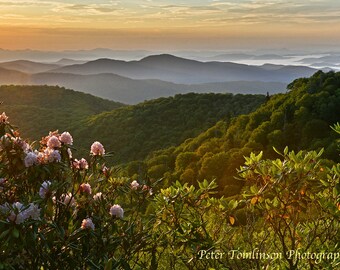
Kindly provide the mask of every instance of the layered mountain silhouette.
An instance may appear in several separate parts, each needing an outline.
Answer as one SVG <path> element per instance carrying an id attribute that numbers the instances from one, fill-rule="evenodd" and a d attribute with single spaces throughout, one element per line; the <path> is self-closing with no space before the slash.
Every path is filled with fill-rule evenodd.
<path id="1" fill-rule="evenodd" d="M 252 66 L 227 62 L 203 62 L 181 58 L 171 55 L 164 54 L 145 57 L 139 61 L 123 61 L 108 59 L 100 59 L 82 64 L 72 65 L 55 69 L 53 72 L 78 74 L 85 75 L 103 73 L 111 73 L 135 79 L 157 79 L 176 83 L 191 84 L 197 84 L 215 82 L 238 81 L 244 81 L 283 82 L 287 83 L 298 77 L 303 77 L 310 76 L 318 70 L 312 68 L 301 66 L 286 66 L 273 70 L 269 70 L 265 69 L 260 66 Z"/>
<path id="2" fill-rule="evenodd" d="M 113 74 L 107 73 L 87 75 L 82 75 L 62 73 L 40 73 L 31 76 L 29 84 L 41 85 L 45 84 L 50 85 L 58 85 L 88 93 L 101 97 L 129 104 L 135 104 L 145 100 L 161 97 L 166 97 L 181 93 L 187 93 L 191 92 L 202 93 L 212 92 L 219 93 L 232 93 L 255 94 L 276 93 L 285 91 L 286 87 L 286 83 L 272 82 L 262 82 L 256 81 L 252 82 L 246 81 L 211 83 L 192 85 L 179 84 L 158 80 L 149 79 L 147 80 L 137 80 L 128 78 Z"/>
<path id="3" fill-rule="evenodd" d="M 133 104 L 154 98 L 172 96 L 179 93 L 197 92 L 202 93 L 207 92 L 257 94 L 285 92 L 287 83 L 299 77 L 307 77 L 315 73 L 317 69 L 301 66 L 287 66 L 268 64 L 260 66 L 254 66 L 224 62 L 203 62 L 182 58 L 166 54 L 146 57 L 138 61 L 126 61 L 107 59 L 100 59 L 83 63 L 73 64 L 75 60 L 65 59 L 51 64 L 20 60 L 10 62 L 0 63 L 0 84 L 53 85 L 58 85 L 124 103 Z"/>
<path id="4" fill-rule="evenodd" d="M 15 60 L 17 61 L 12 61 L 8 62 L 0 63 L 0 67 L 7 69 L 12 70 L 18 71 L 31 74 L 35 73 L 44 72 L 60 67 L 60 65 L 55 64 L 51 64 L 35 62 L 26 60 Z"/>

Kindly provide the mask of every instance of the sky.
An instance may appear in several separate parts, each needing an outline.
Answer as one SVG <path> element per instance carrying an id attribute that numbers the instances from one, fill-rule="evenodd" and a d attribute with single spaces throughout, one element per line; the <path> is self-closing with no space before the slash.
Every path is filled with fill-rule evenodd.
<path id="1" fill-rule="evenodd" d="M 230 0 L 226 1 L 214 0 L 188 0 L 184 1 L 152 0 L 110 0 L 83 1 L 47 0 L 18 0 L 4 1 L 0 0 L 0 48 L 13 50 L 24 49 L 47 50 L 58 50 L 104 48 L 132 50 L 140 49 L 147 50 L 224 50 L 260 48 L 324 48 L 328 49 L 335 48 L 340 44 L 340 0 Z"/>

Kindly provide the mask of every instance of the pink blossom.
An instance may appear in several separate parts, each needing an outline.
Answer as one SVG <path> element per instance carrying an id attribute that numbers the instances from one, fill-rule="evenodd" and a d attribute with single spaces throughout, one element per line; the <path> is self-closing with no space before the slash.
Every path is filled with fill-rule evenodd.
<path id="1" fill-rule="evenodd" d="M 40 214 L 41 210 L 38 205 L 34 204 L 35 203 L 30 203 L 28 208 L 25 209 L 23 213 L 25 218 L 25 219 L 30 218 L 34 220 L 40 220 Z"/>
<path id="2" fill-rule="evenodd" d="M 46 148 L 44 152 L 45 156 L 45 161 L 47 158 L 47 161 L 51 163 L 52 162 L 60 162 L 61 160 L 61 156 L 58 150 L 47 149 Z"/>
<path id="3" fill-rule="evenodd" d="M 8 123 L 8 118 L 5 113 L 4 111 L 0 116 L 0 123 Z"/>
<path id="4" fill-rule="evenodd" d="M 13 140 L 14 144 L 18 145 L 24 152 L 32 151 L 32 150 L 29 144 L 23 140 L 19 137 L 17 137 L 13 138 Z"/>
<path id="5" fill-rule="evenodd" d="M 12 209 L 9 214 L 8 219 L 9 221 L 14 222 L 17 224 L 20 224 L 24 222 L 25 218 L 25 217 L 22 212 L 24 208 L 23 204 L 22 204 L 19 202 L 14 202 L 11 207 L 8 204 L 8 209 Z"/>
<path id="6" fill-rule="evenodd" d="M 88 161 L 87 163 L 86 159 L 82 158 L 81 160 L 75 159 L 72 164 L 73 168 L 81 170 L 85 170 L 88 169 Z"/>
<path id="7" fill-rule="evenodd" d="M 46 197 L 46 195 L 49 191 L 49 188 L 51 184 L 51 182 L 49 181 L 44 181 L 41 186 L 39 192 L 39 196 L 43 199 L 47 198 Z"/>
<path id="8" fill-rule="evenodd" d="M 61 199 L 62 201 L 65 205 L 76 206 L 76 202 L 74 197 L 73 197 L 71 193 L 67 193 L 69 194 L 62 194 Z"/>
<path id="9" fill-rule="evenodd" d="M 61 143 L 57 137 L 53 135 L 54 136 L 49 137 L 48 141 L 47 142 L 47 147 L 51 149 L 57 148 L 61 147 Z"/>
<path id="10" fill-rule="evenodd" d="M 149 186 L 145 185 L 143 185 L 142 190 L 145 191 L 149 191 L 149 193 L 150 197 L 153 193 L 152 187 L 151 189 Z"/>
<path id="11" fill-rule="evenodd" d="M 60 136 L 60 141 L 64 143 L 64 144 L 71 145 L 73 144 L 73 139 L 70 133 L 68 132 L 63 132 Z"/>
<path id="12" fill-rule="evenodd" d="M 88 169 L 88 161 L 87 163 L 86 159 L 82 158 L 79 162 L 79 168 L 83 170 Z"/>
<path id="13" fill-rule="evenodd" d="M 70 159 L 72 159 L 72 152 L 70 148 L 68 148 L 67 151 L 68 154 Z"/>
<path id="14" fill-rule="evenodd" d="M 94 230 L 95 228 L 95 226 L 91 218 L 87 218 L 82 220 L 81 229 L 90 229 Z"/>
<path id="15" fill-rule="evenodd" d="M 138 189 L 139 185 L 139 183 L 135 180 L 133 181 L 132 181 L 130 185 L 131 187 L 131 189 L 136 190 Z"/>
<path id="16" fill-rule="evenodd" d="M 36 154 L 37 153 L 32 152 L 28 152 L 24 160 L 25 167 L 30 167 L 36 164 L 38 164 L 38 158 Z"/>
<path id="17" fill-rule="evenodd" d="M 104 165 L 103 164 L 102 170 L 103 174 L 107 177 L 109 176 L 110 171 L 108 167 Z"/>
<path id="18" fill-rule="evenodd" d="M 2 185 L 8 180 L 6 178 L 0 178 L 0 185 Z"/>
<path id="19" fill-rule="evenodd" d="M 97 193 L 93 196 L 93 198 L 96 202 L 97 201 L 101 199 L 102 197 L 102 192 L 99 192 Z"/>
<path id="20" fill-rule="evenodd" d="M 6 204 L 1 206 L 1 210 L 4 212 L 9 212 L 8 220 L 17 224 L 22 224 L 25 220 L 30 218 L 34 220 L 40 220 L 40 212 L 41 210 L 37 204 L 31 203 L 27 206 L 25 207 L 22 203 L 18 202 L 14 202 L 11 206 L 7 203 Z"/>
<path id="21" fill-rule="evenodd" d="M 111 215 L 122 219 L 124 214 L 124 211 L 120 205 L 117 204 L 113 205 L 110 209 L 110 213 Z"/>
<path id="22" fill-rule="evenodd" d="M 84 183 L 80 185 L 80 191 L 85 193 L 90 194 L 92 193 L 91 185 L 87 183 Z"/>
<path id="23" fill-rule="evenodd" d="M 97 141 L 95 142 L 91 145 L 91 154 L 96 155 L 103 155 L 105 154 L 105 150 L 103 146 L 100 142 Z"/>
<path id="24" fill-rule="evenodd" d="M 80 169 L 79 161 L 76 159 L 72 161 L 72 167 L 75 169 Z"/>

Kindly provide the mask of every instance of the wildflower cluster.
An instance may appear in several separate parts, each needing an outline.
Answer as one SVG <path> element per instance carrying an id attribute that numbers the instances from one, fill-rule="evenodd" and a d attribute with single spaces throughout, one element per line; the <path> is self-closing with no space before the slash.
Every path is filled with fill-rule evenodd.
<path id="1" fill-rule="evenodd" d="M 40 220 L 40 212 L 41 210 L 37 204 L 31 203 L 27 206 L 25 206 L 21 203 L 20 202 L 16 202 L 12 204 L 6 203 L 0 206 L 0 211 L 3 215 L 7 216 L 7 221 L 9 222 L 13 222 L 17 224 L 21 224 L 22 223 L 26 220 L 30 218 L 34 220 Z"/>
<path id="2" fill-rule="evenodd" d="M 140 208 L 139 202 L 133 202 L 141 195 L 144 199 L 152 197 L 148 194 L 136 194 L 134 199 L 127 195 L 136 189 L 129 186 L 138 188 L 139 184 L 126 178 L 114 178 L 114 170 L 105 166 L 106 153 L 103 145 L 97 141 L 90 146 L 89 157 L 74 158 L 72 152 L 73 136 L 67 131 L 61 133 L 54 131 L 42 138 L 38 145 L 31 144 L 27 141 L 20 138 L 19 134 L 13 130 L 8 121 L 8 117 L 3 112 L 0 116 L 0 124 L 3 128 L 0 134 L 0 162 L 9 166 L 0 167 L 0 228 L 3 233 L 0 238 L 3 242 L 0 257 L 0 268 L 9 266 L 22 268 L 29 265 L 34 260 L 37 266 L 44 266 L 49 269 L 56 269 L 65 262 L 70 266 L 69 256 L 73 256 L 82 250 L 87 250 L 86 254 L 78 256 L 91 258 L 92 264 L 96 262 L 100 265 L 105 265 L 112 256 L 121 248 L 116 239 L 119 235 L 122 239 L 131 237 L 131 232 L 127 233 L 129 228 L 142 220 L 134 218 L 126 219 L 123 206 L 130 208 Z M 21 256 L 26 256 L 24 250 L 31 250 L 33 256 L 25 262 L 18 259 Z M 53 260 L 54 253 L 58 253 L 61 261 L 57 262 Z M 99 255 L 96 250 L 100 245 L 103 253 Z M 106 248 L 102 246 L 102 240 L 106 239 Z M 11 256 L 17 259 L 12 261 Z"/>

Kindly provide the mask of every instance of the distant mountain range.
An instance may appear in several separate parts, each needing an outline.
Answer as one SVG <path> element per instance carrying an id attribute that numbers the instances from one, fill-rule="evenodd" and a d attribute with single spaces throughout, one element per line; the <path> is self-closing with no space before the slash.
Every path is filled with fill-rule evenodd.
<path id="1" fill-rule="evenodd" d="M 83 75 L 58 73 L 41 73 L 30 76 L 30 84 L 43 85 L 43 84 L 52 85 L 58 85 L 88 93 L 104 98 L 109 99 L 128 104 L 136 104 L 143 101 L 161 97 L 166 97 L 181 93 L 187 93 L 191 92 L 202 93 L 212 92 L 219 93 L 232 93 L 255 94 L 276 93 L 285 91 L 286 87 L 286 83 L 272 82 L 262 82 L 256 81 L 252 82 L 246 81 L 227 82 L 221 83 L 211 83 L 192 85 L 179 84 L 158 80 L 136 80 L 113 74 L 107 73 L 88 75 Z"/>
<path id="2" fill-rule="evenodd" d="M 82 64 L 66 66 L 52 70 L 53 72 L 78 74 L 85 75 L 103 73 L 111 73 L 135 79 L 157 79 L 174 83 L 193 84 L 209 83 L 214 82 L 241 81 L 283 82 L 287 83 L 299 77 L 310 76 L 318 70 L 309 67 L 301 66 L 287 66 L 281 67 L 275 70 L 271 70 L 265 69 L 260 66 L 252 66 L 227 62 L 203 62 L 181 58 L 171 55 L 164 54 L 160 55 L 149 56 L 139 61 L 121 61 L 109 59 L 100 59 Z"/>
<path id="3" fill-rule="evenodd" d="M 42 63 L 22 60 L 0 63 L 0 84 L 39 85 L 58 85 L 124 103 L 133 104 L 146 100 L 162 97 L 172 96 L 179 93 L 197 92 L 202 93 L 206 92 L 260 94 L 284 92 L 288 83 L 299 77 L 308 77 L 317 71 L 317 69 L 303 66 L 289 66 L 268 64 L 260 66 L 253 66 L 228 62 L 203 62 L 182 58 L 166 54 L 146 57 L 138 61 L 127 61 L 108 59 L 101 59 L 85 62 L 79 60 L 65 59 L 52 63 Z"/>
<path id="4" fill-rule="evenodd" d="M 113 50 L 105 48 L 99 48 L 88 50 L 76 50 L 54 51 L 44 51 L 25 49 L 27 50 L 8 50 L 0 48 L 0 61 L 10 61 L 23 59 L 24 60 L 28 60 L 40 62 L 55 62 L 61 59 L 87 60 L 87 61 L 100 58 L 107 57 L 117 59 L 126 59 L 124 60 L 140 59 L 149 55 L 153 52 L 142 50 Z"/>
<path id="5" fill-rule="evenodd" d="M 17 61 L 12 61 L 8 62 L 0 63 L 0 67 L 6 69 L 18 71 L 26 73 L 31 74 L 49 71 L 50 70 L 55 69 L 60 67 L 60 65 L 54 64 L 49 64 L 36 62 L 25 60 L 15 60 Z"/>

